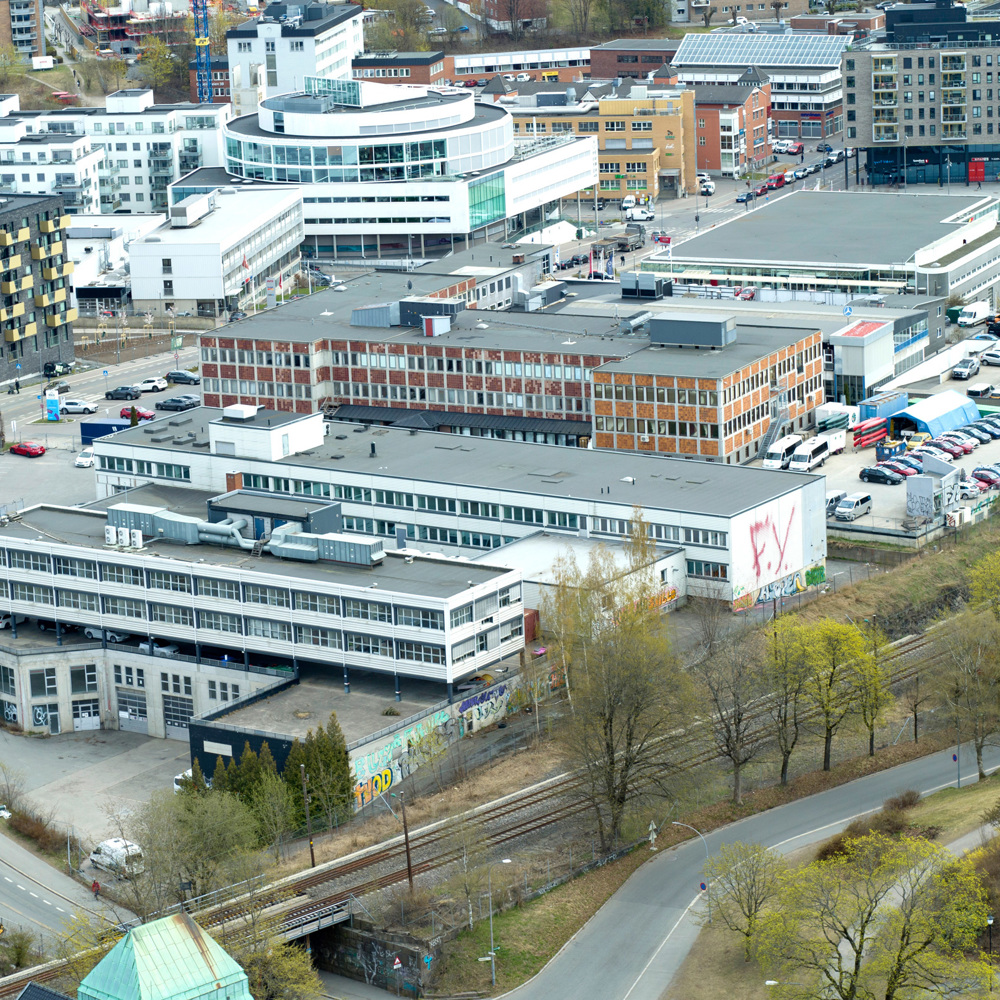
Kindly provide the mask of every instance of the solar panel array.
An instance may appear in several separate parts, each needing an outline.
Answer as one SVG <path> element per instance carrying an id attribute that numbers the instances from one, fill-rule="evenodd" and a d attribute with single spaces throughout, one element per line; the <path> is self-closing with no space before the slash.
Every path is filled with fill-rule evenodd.
<path id="1" fill-rule="evenodd" d="M 748 67 L 753 66 L 773 67 L 816 66 L 839 67 L 842 53 L 851 42 L 850 36 L 804 35 L 775 35 L 733 32 L 722 34 L 709 34 L 691 33 L 685 36 L 671 62 L 677 68 L 700 65 Z"/>

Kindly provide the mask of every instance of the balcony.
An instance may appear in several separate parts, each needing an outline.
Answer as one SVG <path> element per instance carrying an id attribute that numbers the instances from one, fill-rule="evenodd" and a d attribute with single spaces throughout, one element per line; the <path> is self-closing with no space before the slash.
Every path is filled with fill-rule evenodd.
<path id="1" fill-rule="evenodd" d="M 890 93 L 884 94 L 874 99 L 872 104 L 876 108 L 896 108 L 898 105 L 898 95 L 894 92 Z"/>
<path id="2" fill-rule="evenodd" d="M 47 281 L 55 280 L 61 277 L 67 277 L 73 274 L 75 270 L 75 265 L 71 260 L 60 265 L 49 266 L 42 269 L 43 279 Z"/>
<path id="3" fill-rule="evenodd" d="M 964 54 L 947 55 L 942 54 L 940 58 L 940 65 L 942 72 L 965 72 L 966 68 L 966 58 Z"/>
<path id="4" fill-rule="evenodd" d="M 0 273 L 13 270 L 21 266 L 22 260 L 22 254 L 14 254 L 6 258 L 0 259 Z"/>
<path id="5" fill-rule="evenodd" d="M 946 114 L 942 111 L 941 120 L 942 124 L 965 124 L 967 121 L 967 115 L 963 114 L 951 113 Z"/>
<path id="6" fill-rule="evenodd" d="M 967 102 L 965 92 L 960 90 L 954 90 L 950 91 L 942 92 L 941 103 L 941 108 L 964 108 Z"/>
<path id="7" fill-rule="evenodd" d="M 33 260 L 40 261 L 62 254 L 63 250 L 63 242 L 60 240 L 51 242 L 48 246 L 36 246 L 32 247 L 31 254 Z"/>
<path id="8" fill-rule="evenodd" d="M 964 73 L 942 73 L 942 90 L 946 90 L 950 88 L 959 88 L 964 91 L 967 85 L 966 78 Z"/>
<path id="9" fill-rule="evenodd" d="M 873 141 L 878 142 L 898 142 L 900 134 L 897 126 L 889 125 L 883 125 L 881 126 L 876 124 L 873 129 Z"/>
<path id="10" fill-rule="evenodd" d="M 102 195 L 100 199 L 100 204 L 102 211 L 118 210 L 122 203 L 120 197 L 112 195 Z"/>
<path id="11" fill-rule="evenodd" d="M 77 319 L 78 313 L 77 309 L 72 308 L 60 313 L 54 313 L 46 315 L 46 324 L 51 328 L 57 327 L 65 324 L 73 322 Z"/>
<path id="12" fill-rule="evenodd" d="M 46 308 L 55 304 L 66 300 L 66 288 L 61 288 L 53 291 L 34 295 L 34 305 L 39 308 Z"/>
<path id="13" fill-rule="evenodd" d="M 25 303 L 21 302 L 14 304 L 10 309 L 4 308 L 0 308 L 0 322 L 5 322 L 10 319 L 24 315 L 25 311 Z"/>
<path id="14" fill-rule="evenodd" d="M 942 124 L 941 131 L 941 137 L 949 139 L 965 139 L 967 136 L 967 127 L 963 124 L 948 125 Z"/>
<path id="15" fill-rule="evenodd" d="M 102 192 L 115 192 L 120 191 L 122 184 L 120 180 L 116 178 L 110 178 L 101 177 L 99 180 L 99 190 Z"/>
<path id="16" fill-rule="evenodd" d="M 0 293 L 7 295 L 15 294 L 20 291 L 31 289 L 34 286 L 33 275 L 29 274 L 19 279 L 0 281 Z"/>
<path id="17" fill-rule="evenodd" d="M 23 330 L 19 328 L 7 328 L 4 332 L 4 338 L 7 343 L 15 343 L 19 341 L 24 337 L 29 335 L 26 330 Z"/>
<path id="18" fill-rule="evenodd" d="M 27 227 L 13 231 L 0 231 L 0 247 L 7 247 L 11 246 L 15 243 L 24 241 L 28 239 L 30 235 L 30 231 Z"/>
<path id="19" fill-rule="evenodd" d="M 896 111 L 874 111 L 873 122 L 876 126 L 881 125 L 897 126 L 899 121 L 898 115 Z"/>

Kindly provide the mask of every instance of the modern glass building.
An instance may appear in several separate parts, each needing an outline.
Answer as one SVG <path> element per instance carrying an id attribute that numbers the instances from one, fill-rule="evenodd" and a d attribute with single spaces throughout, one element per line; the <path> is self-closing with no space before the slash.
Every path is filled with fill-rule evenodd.
<path id="1" fill-rule="evenodd" d="M 519 140 L 514 138 L 512 117 L 505 108 L 476 102 L 473 95 L 459 90 L 307 78 L 305 91 L 265 99 L 257 113 L 232 120 L 226 130 L 226 163 L 229 174 L 252 181 L 295 183 L 303 188 L 307 247 L 316 255 L 349 256 L 422 256 L 430 248 L 507 237 L 541 222 L 548 206 L 597 181 L 597 144 L 593 138 L 568 135 L 544 139 Z"/>

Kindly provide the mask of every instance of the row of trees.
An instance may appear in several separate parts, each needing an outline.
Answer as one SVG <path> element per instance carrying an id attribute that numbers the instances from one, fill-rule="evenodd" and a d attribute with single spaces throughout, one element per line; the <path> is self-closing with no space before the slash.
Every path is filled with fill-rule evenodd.
<path id="1" fill-rule="evenodd" d="M 774 976 L 781 995 L 788 997 L 830 996 L 842 1000 L 878 997 L 893 1000 L 922 996 L 985 995 L 993 973 L 977 946 L 988 916 L 987 893 L 971 859 L 957 859 L 945 848 L 918 837 L 893 838 L 880 832 L 849 840 L 831 857 L 789 868 L 777 853 L 758 844 L 735 843 L 722 847 L 705 866 L 713 912 L 731 930 L 743 936 L 746 960 L 758 962 L 762 976 Z"/>

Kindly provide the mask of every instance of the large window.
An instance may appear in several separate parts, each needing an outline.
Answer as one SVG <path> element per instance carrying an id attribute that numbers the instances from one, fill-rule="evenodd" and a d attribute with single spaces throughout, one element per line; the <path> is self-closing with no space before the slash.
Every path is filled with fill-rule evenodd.
<path id="1" fill-rule="evenodd" d="M 138 586 L 143 586 L 143 577 L 142 570 L 136 567 L 106 564 L 101 564 L 101 574 L 104 581 L 114 583 Z"/>
<path id="2" fill-rule="evenodd" d="M 161 689 L 164 693 L 171 692 L 190 696 L 192 693 L 192 682 L 190 676 L 164 673 L 161 673 Z"/>
<path id="3" fill-rule="evenodd" d="M 54 667 L 30 671 L 30 691 L 32 697 L 43 697 L 57 694 L 56 670 Z"/>
<path id="4" fill-rule="evenodd" d="M 54 560 L 54 566 L 56 574 L 75 576 L 88 579 L 97 579 L 97 564 L 93 561 L 57 556 Z"/>
<path id="5" fill-rule="evenodd" d="M 96 594 L 65 590 L 60 590 L 58 595 L 59 601 L 59 605 L 63 607 L 95 612 L 98 612 L 98 598 Z"/>
<path id="6" fill-rule="evenodd" d="M 245 584 L 244 589 L 246 602 L 286 608 L 289 607 L 289 594 L 287 590 L 253 584 Z"/>
<path id="7" fill-rule="evenodd" d="M 144 602 L 140 600 L 120 597 L 104 597 L 104 613 L 136 618 L 145 618 Z"/>
<path id="8" fill-rule="evenodd" d="M 338 597 L 332 596 L 294 592 L 294 606 L 297 610 L 301 610 L 332 615 L 340 615 L 340 603 Z"/>
<path id="9" fill-rule="evenodd" d="M 52 587 L 22 583 L 15 581 L 11 583 L 11 600 L 49 604 L 53 603 Z"/>
<path id="10" fill-rule="evenodd" d="M 197 590 L 200 595 L 235 601 L 240 599 L 238 582 L 213 579 L 197 578 Z"/>
<path id="11" fill-rule="evenodd" d="M 468 187 L 470 228 L 474 230 L 492 222 L 506 217 L 505 188 L 504 176 L 501 171 L 471 181 Z"/>
<path id="12" fill-rule="evenodd" d="M 253 618 L 246 618 L 246 635 L 283 641 L 291 641 L 291 627 L 289 623 Z"/>
<path id="13" fill-rule="evenodd" d="M 351 599 L 344 599 L 344 617 L 390 623 L 392 619 L 390 605 L 373 602 Z"/>
<path id="14" fill-rule="evenodd" d="M 472 603 L 452 610 L 450 616 L 451 627 L 454 628 L 470 623 L 473 619 L 473 608 Z"/>
<path id="15" fill-rule="evenodd" d="M 141 688 L 145 686 L 143 668 L 136 668 L 115 664 L 114 667 L 114 678 L 117 685 L 125 685 L 131 687 L 137 687 Z"/>
<path id="16" fill-rule="evenodd" d="M 13 696 L 16 694 L 15 685 L 15 673 L 12 667 L 0 665 L 0 692 Z"/>
<path id="17" fill-rule="evenodd" d="M 50 572 L 49 556 L 37 553 L 14 550 L 10 550 L 9 557 L 9 564 L 11 568 L 43 572 Z"/>
<path id="18" fill-rule="evenodd" d="M 199 626 L 204 629 L 209 629 L 233 633 L 239 633 L 241 629 L 241 620 L 238 615 L 221 612 L 200 611 L 199 616 Z"/>
<path id="19" fill-rule="evenodd" d="M 398 654 L 400 659 L 435 664 L 445 664 L 445 651 L 443 647 L 435 646 L 412 642 L 400 641 L 398 645 Z"/>
<path id="20" fill-rule="evenodd" d="M 401 625 L 431 629 L 444 630 L 444 616 L 442 611 L 435 610 L 404 607 L 396 607 L 397 625 Z"/>
<path id="21" fill-rule="evenodd" d="M 298 625 L 296 629 L 296 643 L 338 649 L 342 647 L 341 635 L 339 631 L 316 627 Z"/>
<path id="22" fill-rule="evenodd" d="M 76 694 L 98 691 L 97 672 L 95 664 L 89 664 L 70 668 L 71 693 Z"/>
<path id="23" fill-rule="evenodd" d="M 354 633 L 345 633 L 345 649 L 350 652 L 355 652 L 387 657 L 393 657 L 392 641 L 387 638 Z"/>
<path id="24" fill-rule="evenodd" d="M 150 620 L 170 624 L 184 626 L 193 626 L 193 609 L 158 603 L 150 603 Z"/>
<path id="25" fill-rule="evenodd" d="M 149 570 L 149 588 L 189 593 L 191 589 L 190 577 L 182 574 L 159 570 Z"/>

